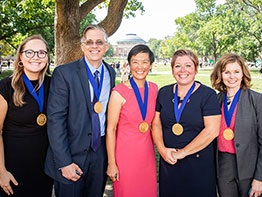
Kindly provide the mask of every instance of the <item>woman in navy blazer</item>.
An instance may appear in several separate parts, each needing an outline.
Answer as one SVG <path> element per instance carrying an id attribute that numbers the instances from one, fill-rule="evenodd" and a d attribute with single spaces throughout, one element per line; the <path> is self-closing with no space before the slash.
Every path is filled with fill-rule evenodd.
<path id="1" fill-rule="evenodd" d="M 233 197 L 260 196 L 262 193 L 262 94 L 251 90 L 251 76 L 243 58 L 235 54 L 230 53 L 224 55 L 217 63 L 211 75 L 212 86 L 220 92 L 218 95 L 221 106 L 222 114 L 220 130 L 217 142 L 218 147 L 217 164 L 218 189 L 220 197 Z"/>

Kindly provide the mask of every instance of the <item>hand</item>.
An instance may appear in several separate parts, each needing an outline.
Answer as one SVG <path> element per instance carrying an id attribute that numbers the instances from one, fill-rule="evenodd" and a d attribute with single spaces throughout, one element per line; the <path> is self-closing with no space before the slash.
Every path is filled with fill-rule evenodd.
<path id="1" fill-rule="evenodd" d="M 173 155 L 176 151 L 176 149 L 172 148 L 165 148 L 165 152 L 162 153 L 161 156 L 166 162 L 172 165 L 174 165 L 177 161 L 177 159 L 173 157 Z"/>
<path id="2" fill-rule="evenodd" d="M 173 152 L 172 155 L 175 159 L 179 160 L 185 158 L 186 156 L 185 151 L 182 149 L 176 149 L 176 152 Z"/>
<path id="3" fill-rule="evenodd" d="M 119 172 L 117 167 L 116 164 L 108 164 L 107 173 L 107 174 L 110 178 L 112 181 L 119 181 Z"/>
<path id="4" fill-rule="evenodd" d="M 67 179 L 75 182 L 79 179 L 80 179 L 80 178 L 83 173 L 81 169 L 74 163 L 73 163 L 69 165 L 65 167 L 64 167 L 61 169 L 62 175 L 63 176 Z"/>
<path id="5" fill-rule="evenodd" d="M 14 194 L 14 193 L 10 184 L 10 180 L 14 185 L 16 185 L 17 187 L 18 183 L 11 173 L 5 170 L 6 171 L 1 172 L 0 175 L 0 185 L 2 188 L 7 194 L 8 195 Z"/>
<path id="6" fill-rule="evenodd" d="M 249 197 L 259 197 L 262 193 L 262 181 L 259 181 L 255 179 L 253 180 L 251 185 L 252 185 L 251 191 L 249 195 Z"/>

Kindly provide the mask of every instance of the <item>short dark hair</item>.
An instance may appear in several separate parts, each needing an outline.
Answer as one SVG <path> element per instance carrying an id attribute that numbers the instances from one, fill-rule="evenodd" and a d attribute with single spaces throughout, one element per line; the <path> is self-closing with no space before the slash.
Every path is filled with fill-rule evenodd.
<path id="1" fill-rule="evenodd" d="M 132 56 L 134 56 L 138 54 L 139 53 L 145 53 L 149 54 L 150 65 L 151 64 L 154 62 L 155 58 L 153 53 L 149 48 L 147 45 L 141 44 L 137 44 L 139 45 L 136 45 L 129 51 L 127 61 L 128 59 L 128 63 L 130 64 Z"/>

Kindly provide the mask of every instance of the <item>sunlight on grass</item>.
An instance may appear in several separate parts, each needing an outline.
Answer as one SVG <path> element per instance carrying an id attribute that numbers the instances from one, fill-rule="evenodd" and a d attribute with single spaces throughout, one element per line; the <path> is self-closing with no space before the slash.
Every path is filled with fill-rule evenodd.
<path id="1" fill-rule="evenodd" d="M 175 83 L 175 80 L 172 75 L 171 71 L 171 67 L 168 63 L 167 65 L 161 64 L 157 64 L 157 66 L 153 66 L 152 72 L 148 74 L 147 80 L 156 83 L 159 87 L 159 88 L 169 84 Z M 260 73 L 259 72 L 259 68 L 255 68 L 257 69 L 250 69 L 250 71 L 252 78 L 252 88 L 250 88 L 254 90 L 262 93 L 262 74 Z M 201 82 L 201 83 L 211 87 L 210 78 L 210 73 L 212 72 L 212 68 L 208 67 L 206 68 L 200 68 L 196 76 L 196 80 Z M 12 70 L 4 70 L 0 76 L 0 80 L 1 79 L 12 74 Z M 116 84 L 120 84 L 120 75 L 121 74 L 117 73 L 116 80 Z"/>
<path id="2" fill-rule="evenodd" d="M 166 85 L 170 84 L 175 83 L 175 80 L 172 75 L 170 66 L 158 65 L 157 69 L 154 67 L 152 72 L 147 76 L 147 80 L 156 83 L 159 87 L 160 88 Z M 251 80 L 252 86 L 251 90 L 252 89 L 254 90 L 262 93 L 262 74 L 258 72 L 260 71 L 257 69 L 252 69 L 250 71 L 252 78 L 252 82 Z M 196 76 L 196 81 L 198 81 L 207 86 L 211 87 L 210 77 L 211 71 L 212 73 L 212 68 L 202 68 L 201 70 L 200 68 Z M 117 77 L 117 81 L 116 83 L 117 85 L 120 81 L 120 77 L 118 73 Z"/>

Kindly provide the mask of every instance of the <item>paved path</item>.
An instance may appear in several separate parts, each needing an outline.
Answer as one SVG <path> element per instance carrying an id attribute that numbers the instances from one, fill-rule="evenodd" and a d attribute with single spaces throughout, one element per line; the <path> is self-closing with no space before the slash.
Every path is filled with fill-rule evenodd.
<path id="1" fill-rule="evenodd" d="M 106 188 L 104 193 L 104 197 L 113 197 L 113 189 L 111 184 L 107 184 L 109 185 L 106 185 Z"/>

